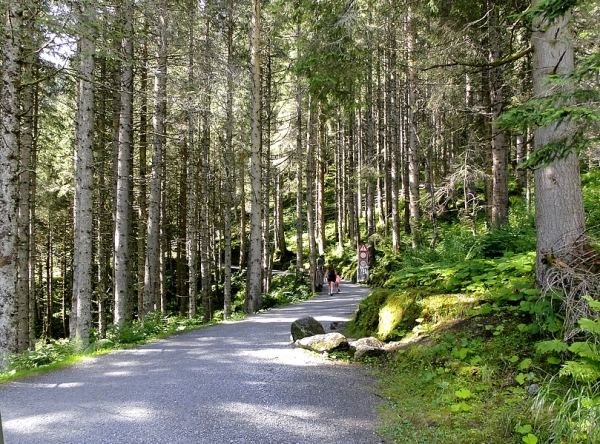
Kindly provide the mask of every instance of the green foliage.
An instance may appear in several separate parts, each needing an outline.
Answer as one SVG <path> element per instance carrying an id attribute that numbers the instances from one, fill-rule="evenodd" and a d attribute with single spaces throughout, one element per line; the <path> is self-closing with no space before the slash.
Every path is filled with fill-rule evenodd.
<path id="1" fill-rule="evenodd" d="M 551 22 L 567 13 L 571 9 L 580 3 L 582 0 L 542 0 L 535 5 L 527 9 L 521 16 L 526 20 L 530 21 L 537 17 L 545 18 Z"/>
<path id="2" fill-rule="evenodd" d="M 586 222 L 589 227 L 596 227 L 600 226 L 600 185 L 600 169 L 594 169 L 582 175 L 582 185 L 584 193 L 584 206 L 586 214 Z"/>
<path id="3" fill-rule="evenodd" d="M 160 312 L 152 312 L 147 314 L 143 321 L 138 321 L 125 323 L 120 326 L 110 325 L 107 329 L 106 338 L 114 342 L 116 347 L 147 342 L 158 337 L 163 337 L 172 334 L 196 328 L 202 325 L 202 321 L 200 317 L 194 319 L 190 319 L 186 317 L 168 316 Z"/>
<path id="4" fill-rule="evenodd" d="M 418 267 L 406 267 L 392 274 L 384 287 L 389 288 L 428 287 L 437 292 L 452 292 L 467 291 L 483 295 L 490 295 L 497 299 L 518 300 L 522 299 L 522 291 L 531 287 L 535 260 L 535 253 L 527 253 L 516 255 L 509 255 L 495 259 L 474 259 L 451 263 L 434 263 Z"/>
<path id="5" fill-rule="evenodd" d="M 39 340 L 35 345 L 34 350 L 28 350 L 20 354 L 10 354 L 6 356 L 4 368 L 1 373 L 9 373 L 17 371 L 30 370 L 56 362 L 62 361 L 66 359 L 75 352 L 74 344 L 65 339 L 51 341 L 47 343 Z"/>
<path id="6" fill-rule="evenodd" d="M 392 442 L 436 442 L 469 443 L 490 442 L 499 443 L 534 442 L 539 437 L 533 428 L 526 407 L 528 393 L 526 387 L 538 380 L 530 342 L 517 330 L 518 321 L 504 312 L 477 317 L 438 331 L 432 330 L 427 339 L 409 344 L 392 358 L 391 363 L 379 368 L 380 389 L 386 402 L 382 409 L 384 424 L 381 433 Z M 493 335 L 501 325 L 503 334 Z"/>
<path id="7" fill-rule="evenodd" d="M 547 126 L 551 124 L 560 125 L 574 123 L 564 137 L 536 150 L 520 167 L 540 167 L 564 158 L 571 153 L 579 153 L 599 142 L 597 132 L 589 130 L 600 118 L 597 103 L 600 96 L 599 89 L 589 86 L 588 79 L 594 79 L 600 66 L 600 57 L 596 51 L 583 57 L 577 68 L 566 74 L 549 76 L 548 92 L 554 89 L 559 92 L 542 97 L 533 98 L 503 113 L 494 123 L 499 127 L 524 133 L 530 128 Z M 562 15 L 580 1 L 576 0 L 543 0 L 524 14 L 529 18 L 542 15 L 551 20 Z"/>
<path id="8" fill-rule="evenodd" d="M 536 351 L 543 355 L 549 354 L 555 364 L 563 361 L 559 358 L 570 357 L 561 367 L 557 377 L 551 378 L 546 389 L 538 394 L 534 407 L 540 429 L 545 430 L 548 436 L 547 442 L 560 443 L 598 442 L 600 435 L 597 430 L 597 423 L 600 418 L 600 354 L 597 343 L 600 338 L 600 323 L 598 319 L 583 318 L 578 322 L 582 332 L 580 339 L 569 344 L 565 341 L 557 339 L 536 343 Z M 600 303 L 586 296 L 591 309 L 600 310 Z M 564 378 L 571 380 L 565 385 Z"/>
<path id="9" fill-rule="evenodd" d="M 267 309 L 299 302 L 309 299 L 313 296 L 310 285 L 304 277 L 293 274 L 279 274 L 272 277 L 271 290 L 269 294 L 264 294 L 262 300 L 263 302 L 262 309 Z"/>
<path id="10" fill-rule="evenodd" d="M 567 444 L 584 443 L 594 444 L 600 441 L 600 430 L 597 426 L 600 416 L 600 384 L 577 384 L 571 387 L 566 387 L 555 378 L 551 378 L 534 399 L 533 408 L 535 424 L 538 434 L 545 443 Z"/>

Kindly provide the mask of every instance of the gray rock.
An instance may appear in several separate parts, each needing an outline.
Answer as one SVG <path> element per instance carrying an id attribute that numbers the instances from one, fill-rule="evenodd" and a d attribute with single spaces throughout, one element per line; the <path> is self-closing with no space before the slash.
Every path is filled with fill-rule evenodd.
<path id="1" fill-rule="evenodd" d="M 330 323 L 329 328 L 330 330 L 335 331 L 343 331 L 345 328 L 347 324 L 347 322 L 341 321 L 334 321 Z"/>
<path id="2" fill-rule="evenodd" d="M 321 334 L 325 334 L 324 326 L 311 316 L 300 318 L 294 321 L 291 326 L 291 331 L 292 341 L 296 342 L 298 340 L 303 338 Z"/>
<path id="3" fill-rule="evenodd" d="M 337 350 L 343 350 L 348 348 L 348 342 L 346 337 L 339 333 L 329 333 L 327 334 L 320 334 L 299 339 L 300 340 L 295 341 L 295 345 L 299 347 L 317 352 L 329 352 Z"/>
<path id="4" fill-rule="evenodd" d="M 374 337 L 364 337 L 366 338 L 361 338 L 354 341 L 350 342 L 350 348 L 351 350 L 359 346 L 364 346 L 378 348 L 384 348 L 386 344 L 382 341 Z"/>
<path id="5" fill-rule="evenodd" d="M 354 359 L 359 360 L 368 357 L 373 357 L 380 356 L 386 353 L 385 343 L 376 338 L 372 337 L 365 337 L 349 343 L 350 352 L 354 355 Z"/>
<path id="6" fill-rule="evenodd" d="M 355 348 L 353 358 L 357 360 L 363 359 L 369 357 L 375 357 L 383 355 L 387 353 L 384 348 L 366 346 L 364 345 L 360 345 Z"/>

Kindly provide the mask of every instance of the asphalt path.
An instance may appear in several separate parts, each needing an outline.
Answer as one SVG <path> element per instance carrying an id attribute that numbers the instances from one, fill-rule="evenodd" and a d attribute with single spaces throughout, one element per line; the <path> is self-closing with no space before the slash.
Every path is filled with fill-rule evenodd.
<path id="1" fill-rule="evenodd" d="M 367 444 L 380 442 L 374 432 L 377 423 L 375 385 L 365 367 L 328 359 L 324 356 L 293 347 L 290 336 L 290 326 L 295 319 L 310 315 L 321 321 L 327 332 L 331 322 L 348 320 L 369 289 L 342 282 L 342 293 L 329 296 L 325 291 L 309 301 L 250 316 L 242 321 L 228 322 L 175 336 L 130 349 L 90 358 L 68 368 L 0 385 L 0 410 L 5 444 L 47 443 L 253 443 Z"/>

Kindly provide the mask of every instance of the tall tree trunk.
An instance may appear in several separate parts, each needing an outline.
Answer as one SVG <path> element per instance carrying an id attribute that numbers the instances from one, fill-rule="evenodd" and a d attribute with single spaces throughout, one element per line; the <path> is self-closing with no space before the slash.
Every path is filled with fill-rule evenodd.
<path id="1" fill-rule="evenodd" d="M 492 124 L 491 132 L 493 179 L 492 220 L 492 226 L 498 228 L 508 223 L 508 173 L 509 149 L 505 132 Z M 492 121 L 499 117 L 504 107 L 502 68 L 498 66 L 490 69 L 491 116 Z M 489 21 L 490 62 L 495 63 L 501 60 L 500 45 L 498 7 L 494 1 L 488 1 Z"/>
<path id="2" fill-rule="evenodd" d="M 348 225 L 348 235 L 354 246 L 358 247 L 359 240 L 358 221 L 358 215 L 357 190 L 355 174 L 356 172 L 356 153 L 357 149 L 355 141 L 355 135 L 354 126 L 356 121 L 354 111 L 350 111 L 348 118 L 345 143 L 346 147 L 345 156 L 346 154 L 346 170 L 345 174 L 346 180 L 346 194 Z"/>
<path id="3" fill-rule="evenodd" d="M 314 190 L 315 176 L 314 165 L 316 137 L 315 136 L 316 131 L 315 112 L 309 99 L 309 111 L 306 135 L 307 133 L 306 180 L 306 204 L 307 222 L 309 249 L 309 258 L 312 293 L 316 292 L 317 285 L 316 280 L 316 251 L 315 228 L 315 197 Z"/>
<path id="4" fill-rule="evenodd" d="M 205 81 L 204 82 L 204 89 L 205 93 L 202 102 L 202 111 L 201 115 L 202 125 L 202 139 L 200 144 L 202 164 L 201 162 L 200 189 L 205 190 L 211 190 L 211 185 L 209 180 L 210 172 L 210 146 L 211 142 L 210 117 L 211 98 L 213 77 L 210 53 L 210 17 L 206 16 L 205 42 L 204 55 L 205 55 L 204 68 Z M 202 285 L 201 289 L 202 293 L 202 299 L 203 319 L 205 323 L 212 319 L 211 288 L 211 259 L 210 255 L 211 247 L 211 219 L 209 215 L 210 211 L 211 193 L 205 192 L 201 194 L 200 209 L 200 234 L 199 238 L 200 244 L 200 266 Z"/>
<path id="5" fill-rule="evenodd" d="M 6 353 L 18 352 L 18 306 L 19 302 L 17 292 L 17 218 L 18 204 L 15 198 L 18 194 L 18 165 L 19 111 L 17 86 L 20 82 L 19 73 L 19 66 L 21 55 L 21 41 L 23 6 L 20 2 L 9 2 L 4 31 L 4 43 L 2 71 L 2 96 L 1 100 L 2 112 L 0 120 L 2 137 L 0 143 L 0 212 L 0 358 Z"/>
<path id="6" fill-rule="evenodd" d="M 233 16 L 234 0 L 229 0 L 227 4 L 227 43 L 226 94 L 226 125 L 225 156 L 223 156 L 223 163 L 225 175 L 224 190 L 224 209 L 223 213 L 224 225 L 224 307 L 223 316 L 225 320 L 231 316 L 232 310 L 232 236 L 231 223 L 233 203 L 233 167 L 231 159 L 234 159 L 233 148 L 233 101 L 234 97 L 233 70 L 233 46 L 234 20 Z"/>
<path id="7" fill-rule="evenodd" d="M 285 238 L 284 211 L 283 198 L 284 177 L 285 171 L 277 170 L 275 179 L 276 185 L 274 201 L 275 211 L 274 229 L 275 239 L 275 247 L 279 252 L 280 259 L 287 258 L 288 254 L 288 251 Z"/>
<path id="8" fill-rule="evenodd" d="M 261 229 L 262 225 L 261 202 L 262 179 L 261 170 L 261 125 L 260 121 L 261 111 L 261 79 L 260 56 L 260 0 L 252 0 L 251 38 L 251 71 L 252 75 L 251 98 L 252 105 L 251 118 L 251 213 L 250 248 L 245 301 L 245 313 L 255 313 L 261 307 L 261 264 L 262 238 Z"/>
<path id="9" fill-rule="evenodd" d="M 198 179 L 196 176 L 196 166 L 197 162 L 195 140 L 195 118 L 196 114 L 190 105 L 187 111 L 188 123 L 188 136 L 187 141 L 188 145 L 187 162 L 186 166 L 187 170 L 187 179 L 186 181 L 188 190 L 186 206 L 186 234 L 188 291 L 187 295 L 188 305 L 188 315 L 190 319 L 194 318 L 197 313 L 197 288 L 198 272 L 197 268 L 198 236 L 198 195 L 196 186 Z M 191 94 L 195 85 L 195 72 L 194 68 L 195 58 L 195 39 L 194 30 L 196 19 L 196 2 L 193 1 L 189 3 L 192 16 L 189 23 L 189 48 L 188 71 L 188 89 Z"/>
<path id="10" fill-rule="evenodd" d="M 262 169 L 263 173 L 262 211 L 263 217 L 262 238 L 262 262 L 263 280 L 262 287 L 264 293 L 269 293 L 270 289 L 273 254 L 272 244 L 271 229 L 270 206 L 272 187 L 271 146 L 271 131 L 273 122 L 272 117 L 274 111 L 272 103 L 272 59 L 270 41 L 267 40 L 266 50 L 267 52 L 267 59 L 264 84 L 265 86 L 264 99 L 265 107 L 264 114 L 263 151 L 262 155 L 263 159 L 263 165 Z"/>
<path id="11" fill-rule="evenodd" d="M 377 157 L 374 153 L 375 137 L 374 105 L 373 90 L 373 62 L 371 52 L 371 36 L 368 36 L 368 44 L 366 89 L 366 123 L 366 138 L 364 146 L 365 159 L 363 159 L 363 163 L 366 167 L 367 173 L 365 176 L 365 203 L 366 227 L 367 241 L 369 245 L 369 263 L 373 265 L 375 258 L 375 247 L 373 237 L 376 231 L 375 218 L 375 188 L 376 184 L 375 179 L 376 168 L 375 166 L 379 161 Z M 371 23 L 371 16 L 369 20 Z"/>
<path id="12" fill-rule="evenodd" d="M 517 167 L 526 160 L 527 156 L 527 145 L 524 138 L 523 134 L 517 134 L 515 137 L 515 142 L 516 154 L 515 158 L 516 180 L 517 189 L 521 192 L 526 189 L 527 173 L 527 169 Z"/>
<path id="13" fill-rule="evenodd" d="M 303 156 L 302 109 L 302 89 L 299 76 L 296 76 L 296 130 L 296 188 L 297 192 L 296 197 L 296 270 L 300 272 L 303 268 L 303 203 L 304 201 L 303 197 L 302 170 Z M 301 27 L 298 23 L 297 30 L 298 39 L 299 39 Z M 300 49 L 298 40 L 298 51 Z"/>
<path id="14" fill-rule="evenodd" d="M 571 153 L 563 160 L 555 161 L 549 165 L 535 170 L 535 201 L 537 254 L 536 279 L 539 284 L 545 284 L 548 268 L 552 265 L 545 260 L 548 255 L 559 254 L 563 260 L 567 262 L 578 254 L 577 243 L 582 241 L 585 230 L 584 209 L 578 158 L 575 153 Z M 550 24 L 546 20 L 538 19 L 534 21 L 534 29 L 532 40 L 534 48 L 533 67 L 534 97 L 543 97 L 557 92 L 558 85 L 549 85 L 547 77 L 552 74 L 567 74 L 574 69 L 574 59 L 572 41 L 569 27 L 570 13 L 566 13 Z M 571 134 L 574 128 L 574 123 L 557 123 L 537 128 L 534 137 L 534 149 L 538 150 Z M 541 0 L 533 0 L 532 5 L 538 4 Z M 562 93 L 570 92 L 563 87 Z"/>
<path id="15" fill-rule="evenodd" d="M 53 227 L 51 221 L 48 219 L 48 227 L 46 241 L 46 311 L 44 314 L 44 333 L 49 338 L 53 337 L 53 328 L 52 324 L 53 316 L 53 287 L 54 289 L 53 280 L 54 270 L 53 233 Z M 63 283 L 66 279 L 66 271 L 63 275 Z M 65 318 L 63 315 L 63 326 L 65 322 Z M 62 293 L 65 295 L 66 291 Z"/>
<path id="16" fill-rule="evenodd" d="M 34 327 L 40 318 L 37 315 L 37 287 L 35 279 L 35 271 L 37 266 L 38 256 L 38 252 L 35 245 L 35 240 L 37 232 L 35 222 L 37 219 L 36 207 L 37 203 L 36 197 L 37 187 L 37 154 L 39 129 L 39 88 L 35 87 L 34 91 L 32 117 L 32 139 L 31 162 L 30 187 L 29 193 L 30 195 L 29 237 L 28 241 L 29 245 L 29 303 L 29 342 L 30 346 L 35 343 L 36 337 L 36 331 Z M 35 57 L 34 78 L 39 76 L 40 67 L 39 58 Z"/>
<path id="17" fill-rule="evenodd" d="M 149 204 L 147 228 L 147 243 L 146 247 L 143 309 L 140 315 L 141 320 L 149 312 L 157 309 L 161 293 L 160 279 L 161 273 L 161 246 L 160 242 L 161 226 L 162 188 L 164 161 L 163 156 L 165 141 L 166 101 L 167 59 L 167 14 L 166 7 L 163 1 L 159 1 L 156 20 L 157 50 L 157 65 L 155 69 L 154 90 L 154 102 L 152 152 L 152 164 L 151 168 Z"/>
<path id="18" fill-rule="evenodd" d="M 74 236 L 73 300 L 70 322 L 71 337 L 76 339 L 83 347 L 88 343 L 91 324 L 91 296 L 92 286 L 91 277 L 92 255 L 92 230 L 93 226 L 92 211 L 93 197 L 92 193 L 93 181 L 93 149 L 94 127 L 94 62 L 95 44 L 93 37 L 94 10 L 93 5 L 87 4 L 79 6 L 78 18 L 81 35 L 79 42 L 78 61 L 78 100 L 76 124 L 75 157 Z M 73 314 L 76 314 L 75 318 L 73 323 Z"/>
<path id="19" fill-rule="evenodd" d="M 398 90 L 397 55 L 395 25 L 393 21 L 389 24 L 389 32 L 390 48 L 389 52 L 388 89 L 388 116 L 389 138 L 388 142 L 390 154 L 390 182 L 392 229 L 392 248 L 395 253 L 400 252 L 400 221 L 399 206 L 401 178 L 400 169 L 402 135 L 402 123 L 399 115 Z"/>
<path id="20" fill-rule="evenodd" d="M 130 279 L 131 275 L 130 266 L 131 259 L 130 242 L 132 204 L 130 200 L 131 190 L 131 175 L 132 137 L 133 127 L 132 123 L 133 103 L 133 2 L 129 0 L 123 0 L 121 10 L 123 21 L 123 35 L 121 43 L 121 50 L 122 70 L 120 78 L 120 89 L 119 136 L 117 163 L 117 176 L 114 245 L 114 325 L 122 325 L 127 317 L 127 300 L 130 294 Z"/>
<path id="21" fill-rule="evenodd" d="M 316 184 L 316 203 L 315 208 L 316 232 L 317 252 L 319 255 L 324 254 L 326 246 L 326 237 L 325 198 L 325 178 L 326 166 L 325 162 L 327 145 L 326 140 L 326 123 L 322 105 L 320 103 L 318 113 L 318 135 L 317 141 L 318 145 L 316 151 L 316 172 L 315 176 Z"/>
<path id="22" fill-rule="evenodd" d="M 408 55 L 407 88 L 408 105 L 407 110 L 408 128 L 408 164 L 410 207 L 410 225 L 412 244 L 412 248 L 418 248 L 421 244 L 420 221 L 420 168 L 419 147 L 417 142 L 416 123 L 416 118 L 415 114 L 416 108 L 416 77 L 415 70 L 413 66 L 415 34 L 412 12 L 412 7 L 409 6 L 407 17 L 407 51 Z"/>
<path id="23" fill-rule="evenodd" d="M 138 209 L 137 222 L 138 220 L 137 253 L 138 256 L 137 261 L 138 266 L 137 275 L 138 294 L 137 295 L 138 301 L 137 305 L 138 319 L 144 311 L 143 305 L 144 301 L 145 263 L 146 241 L 148 215 L 147 186 L 147 171 L 148 130 L 148 43 L 145 38 L 142 44 L 140 74 L 140 88 L 141 92 L 140 97 L 139 136 L 139 167 L 138 165 L 139 186 L 137 203 Z M 148 22 L 146 21 L 144 25 L 147 35 L 148 33 Z"/>
<path id="24" fill-rule="evenodd" d="M 37 54 L 34 49 L 34 33 L 35 25 L 33 17 L 24 17 L 26 31 L 24 47 L 28 54 L 24 57 L 23 70 L 24 85 L 21 91 L 22 116 L 20 132 L 20 147 L 18 223 L 17 241 L 18 253 L 18 270 L 17 293 L 19 301 L 19 326 L 18 351 L 24 351 L 32 345 L 30 341 L 30 329 L 34 328 L 30 321 L 30 263 L 32 240 L 30 230 L 33 226 L 31 218 L 32 211 L 30 201 L 32 189 L 30 189 L 34 138 L 34 85 L 32 81 L 35 75 L 34 70 L 36 63 L 35 58 Z"/>
<path id="25" fill-rule="evenodd" d="M 343 127 L 339 111 L 336 116 L 336 139 L 334 159 L 335 168 L 336 206 L 336 228 L 338 247 L 342 248 L 344 242 L 347 229 L 345 221 L 347 212 L 346 203 L 346 186 L 347 184 L 345 174 L 346 169 L 345 140 L 342 129 Z"/>

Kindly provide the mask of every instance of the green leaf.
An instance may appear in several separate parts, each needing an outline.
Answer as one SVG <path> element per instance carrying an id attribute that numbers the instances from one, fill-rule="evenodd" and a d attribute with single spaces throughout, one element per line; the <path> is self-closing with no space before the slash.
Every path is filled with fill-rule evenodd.
<path id="1" fill-rule="evenodd" d="M 598 335 L 600 335 L 600 324 L 598 321 L 594 321 L 590 319 L 584 318 L 583 318 L 579 320 L 579 324 L 581 328 L 585 331 Z"/>
<path id="2" fill-rule="evenodd" d="M 470 409 L 469 405 L 463 402 L 462 402 L 455 404 L 451 405 L 451 408 L 452 412 L 456 412 L 457 413 L 461 411 L 468 412 Z"/>
<path id="3" fill-rule="evenodd" d="M 527 375 L 523 373 L 519 373 L 515 378 L 516 382 L 522 385 L 525 383 L 525 378 L 526 380 Z"/>
<path id="4" fill-rule="evenodd" d="M 473 393 L 469 390 L 465 388 L 462 388 L 462 389 L 455 392 L 455 394 L 458 398 L 463 399 L 467 399 L 472 397 L 473 395 Z"/>
<path id="5" fill-rule="evenodd" d="M 585 342 L 575 342 L 569 347 L 569 351 L 570 351 L 582 357 L 589 358 L 594 360 L 598 360 L 598 353 L 597 348 L 593 345 L 589 343 Z"/>
<path id="6" fill-rule="evenodd" d="M 564 376 L 570 376 L 574 379 L 586 383 L 591 383 L 597 381 L 600 377 L 600 368 L 592 363 L 583 361 L 567 361 L 560 370 L 559 375 Z"/>
<path id="7" fill-rule="evenodd" d="M 597 311 L 600 311 L 600 302 L 593 299 L 589 296 L 584 296 L 584 299 L 588 301 L 588 305 L 593 309 Z"/>
<path id="8" fill-rule="evenodd" d="M 530 433 L 528 434 L 522 438 L 522 441 L 527 444 L 537 444 L 538 442 L 538 438 L 534 435 Z"/>
<path id="9" fill-rule="evenodd" d="M 551 356 L 547 358 L 547 362 L 551 364 L 560 364 L 562 362 L 561 359 L 558 358 L 553 356 Z"/>
<path id="10" fill-rule="evenodd" d="M 536 343 L 535 346 L 536 351 L 541 354 L 552 353 L 560 353 L 566 351 L 569 347 L 567 343 L 562 340 L 556 339 L 555 340 L 543 341 Z"/>
<path id="11" fill-rule="evenodd" d="M 470 351 L 468 348 L 462 348 L 458 349 L 454 348 L 452 351 L 452 354 L 456 359 L 463 360 L 465 359 Z"/>
<path id="12" fill-rule="evenodd" d="M 526 434 L 532 431 L 532 426 L 529 424 L 524 424 L 526 425 L 518 426 L 514 429 L 518 433 L 522 434 Z"/>
<path id="13" fill-rule="evenodd" d="M 526 359 L 525 359 L 519 363 L 518 368 L 520 370 L 525 370 L 531 367 L 532 363 L 532 360 L 528 358 Z"/>

